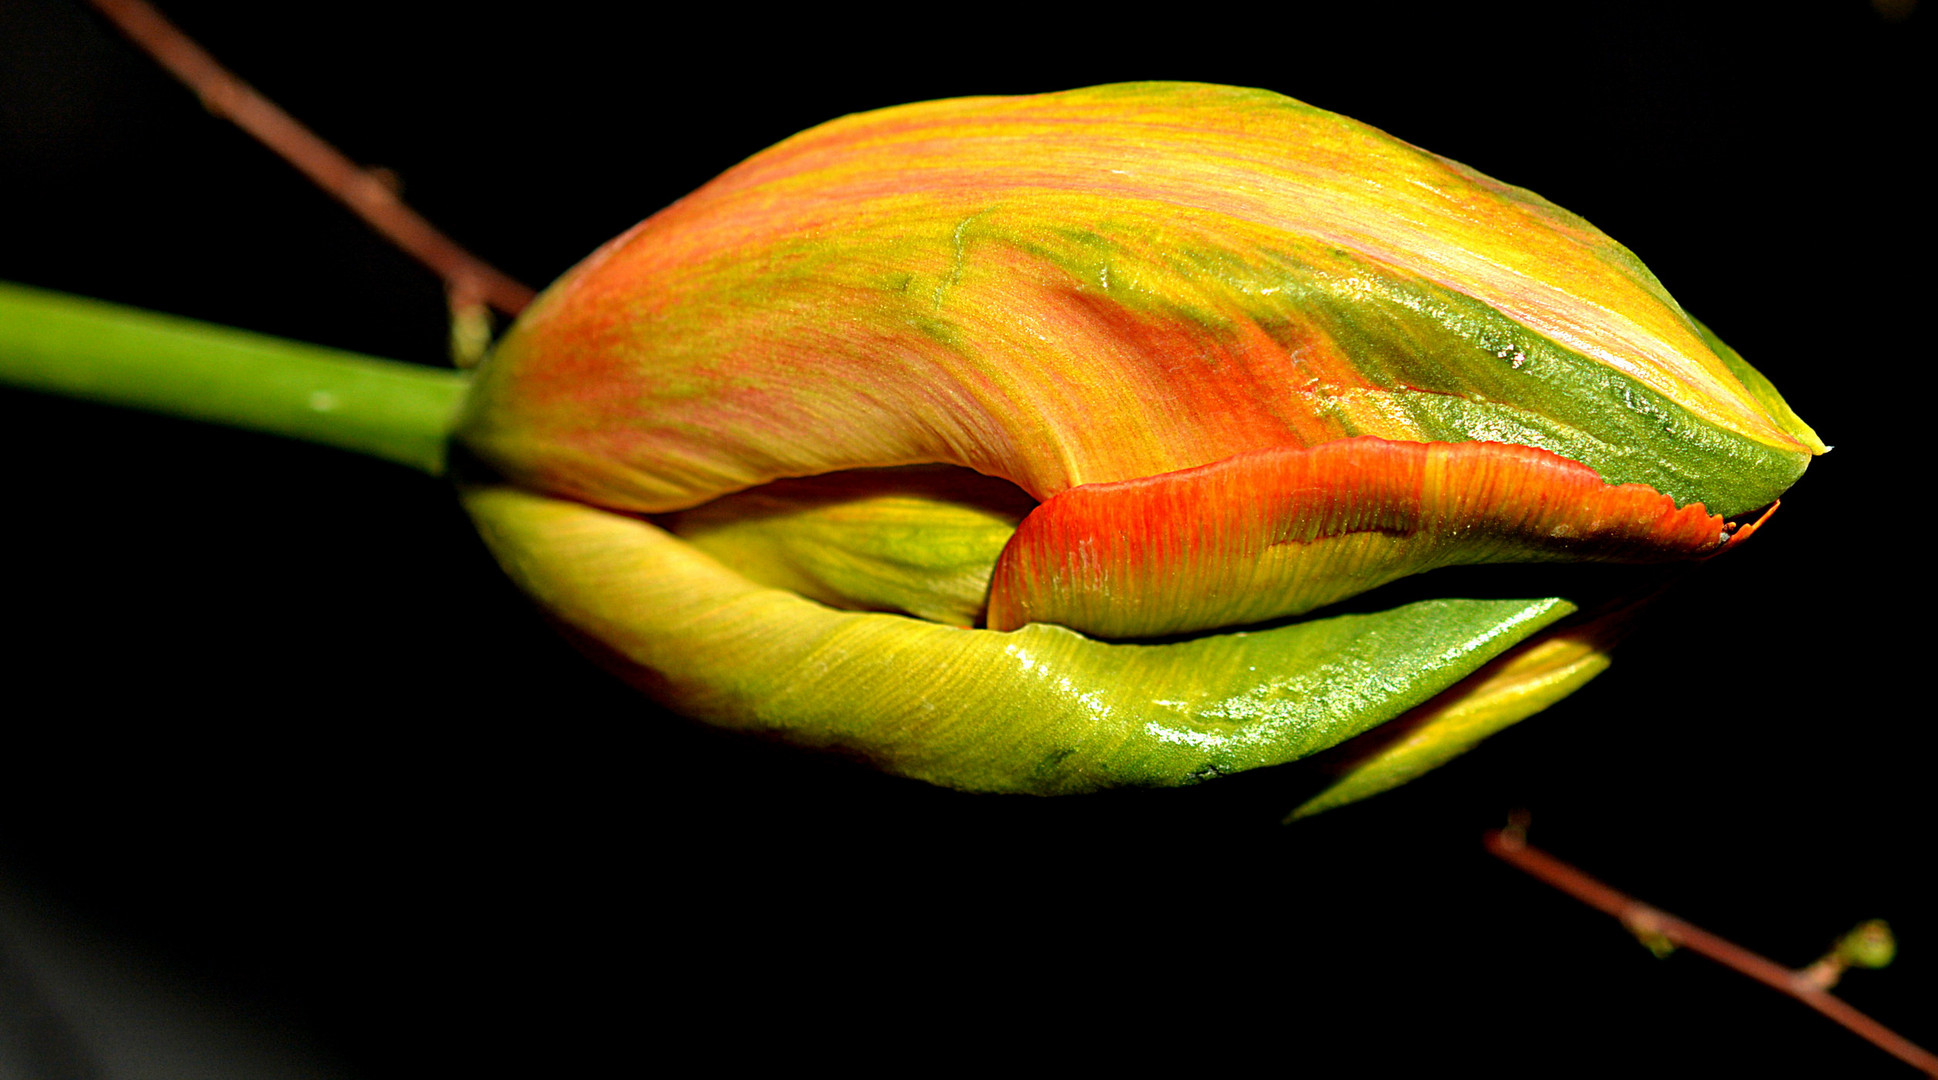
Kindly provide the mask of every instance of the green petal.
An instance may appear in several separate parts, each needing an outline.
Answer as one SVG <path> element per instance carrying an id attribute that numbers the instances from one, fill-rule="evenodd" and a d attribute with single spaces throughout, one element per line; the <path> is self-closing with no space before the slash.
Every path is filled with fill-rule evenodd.
<path id="1" fill-rule="evenodd" d="M 695 509 L 661 517 L 661 526 L 752 580 L 840 608 L 895 611 L 950 625 L 972 626 L 982 618 L 997 557 L 1035 501 L 1009 483 L 960 469 L 942 467 L 873 470 L 782 481 L 725 497 Z"/>
<path id="2" fill-rule="evenodd" d="M 1291 812 L 1287 821 L 1303 818 L 1359 800 L 1411 781 L 1467 752 L 1486 738 L 1560 701 L 1609 667 L 1608 645 L 1587 627 L 1579 627 L 1529 641 L 1393 724 L 1366 737 L 1374 743 L 1335 782 Z M 1357 743 L 1341 752 L 1357 749 Z"/>
<path id="3" fill-rule="evenodd" d="M 1056 626 L 1033 625 L 1012 633 L 958 629 L 892 615 L 842 612 L 749 580 L 641 519 L 504 487 L 468 491 L 465 502 L 500 563 L 540 604 L 590 641 L 617 671 L 672 706 L 699 719 L 857 756 L 892 772 L 967 790 L 1056 794 L 1122 786 L 1171 786 L 1295 759 L 1357 735 L 1424 702 L 1573 609 L 1560 599 L 1425 601 L 1386 611 L 1161 644 L 1105 644 Z"/>

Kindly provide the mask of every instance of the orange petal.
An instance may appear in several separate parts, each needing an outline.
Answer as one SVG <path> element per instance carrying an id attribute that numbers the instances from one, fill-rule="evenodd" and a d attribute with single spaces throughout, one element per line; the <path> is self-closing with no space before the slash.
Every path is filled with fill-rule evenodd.
<path id="1" fill-rule="evenodd" d="M 1035 96 L 930 102 L 840 119 L 762 152 L 603 248 L 534 303 L 480 370 L 461 437 L 478 456 L 521 485 L 618 509 L 664 513 L 783 477 L 917 463 L 951 463 L 1010 480 L 1040 499 L 1072 486 L 1168 473 L 1270 446 L 1305 446 L 1358 435 L 1421 441 L 1487 439 L 1547 447 L 1604 472 L 1733 514 L 1763 506 L 1796 479 L 1818 443 L 1746 364 L 1721 354 L 1628 251 L 1568 212 L 1361 124 L 1264 91 L 1186 84 L 1133 84 Z"/>
<path id="2" fill-rule="evenodd" d="M 1000 556 L 993 581 L 987 625 L 999 631 L 1044 621 L 1107 637 L 1158 636 L 1296 615 L 1423 570 L 1459 564 L 1556 561 L 1660 561 L 1713 553 L 1724 538 L 1723 522 L 1696 503 L 1678 510 L 1671 499 L 1642 484 L 1605 485 L 1593 469 L 1540 449 L 1496 443 L 1400 443 L 1370 437 L 1344 440 L 1308 449 L 1271 448 L 1156 477 L 1074 487 L 1051 498 L 1027 517 Z"/>

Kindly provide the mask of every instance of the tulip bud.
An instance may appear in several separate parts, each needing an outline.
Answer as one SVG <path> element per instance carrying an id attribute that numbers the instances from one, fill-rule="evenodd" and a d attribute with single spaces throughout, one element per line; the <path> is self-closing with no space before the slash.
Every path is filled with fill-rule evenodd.
<path id="1" fill-rule="evenodd" d="M 1174 784 L 1290 759 L 1336 743 L 1426 702 L 1570 612 L 1564 600 L 1440 600 L 1243 631 L 1436 567 L 1475 562 L 1687 559 L 1728 545 L 1731 516 L 1769 505 L 1824 447 L 1762 377 L 1687 315 L 1627 250 L 1556 205 L 1346 119 L 1264 91 L 1189 84 L 1130 84 L 1035 96 L 930 102 L 838 119 L 762 152 L 604 247 L 542 295 L 479 370 L 461 438 L 508 483 L 472 492 L 471 509 L 507 570 L 626 676 L 690 715 L 859 755 L 900 773 L 973 790 L 1072 791 L 1121 784 Z"/>

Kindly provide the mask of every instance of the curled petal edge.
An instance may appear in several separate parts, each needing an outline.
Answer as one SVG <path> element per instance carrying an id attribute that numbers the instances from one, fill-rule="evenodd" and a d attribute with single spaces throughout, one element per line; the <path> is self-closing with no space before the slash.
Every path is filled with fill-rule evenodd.
<path id="1" fill-rule="evenodd" d="M 1698 503 L 1684 507 L 1644 484 L 1608 485 L 1589 467 L 1539 448 L 1493 443 L 1411 443 L 1362 436 L 1311 447 L 1272 447 L 1162 476 L 1070 488 L 1050 498 L 1025 518 L 996 563 L 987 620 L 992 629 L 1011 630 L 1030 622 L 1051 622 L 1105 637 L 1159 637 L 1299 615 L 1413 574 L 1459 564 L 1568 561 L 1657 562 L 1714 554 L 1728 538 L 1728 524 Z"/>
<path id="2" fill-rule="evenodd" d="M 1518 645 L 1467 678 L 1387 726 L 1335 751 L 1347 760 L 1332 783 L 1291 811 L 1288 823 L 1367 798 L 1414 780 L 1476 747 L 1483 740 L 1543 710 L 1580 689 L 1610 666 L 1610 652 L 1632 608 L 1608 616 L 1548 631 Z"/>

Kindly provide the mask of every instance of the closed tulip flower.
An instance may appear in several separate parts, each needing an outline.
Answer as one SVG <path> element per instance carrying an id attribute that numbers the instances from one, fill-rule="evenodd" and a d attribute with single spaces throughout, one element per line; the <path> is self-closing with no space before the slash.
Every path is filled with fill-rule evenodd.
<path id="1" fill-rule="evenodd" d="M 607 245 L 540 296 L 475 374 L 458 434 L 476 466 L 466 503 L 505 570 L 612 669 L 686 715 L 863 758 L 887 770 L 962 789 L 1046 793 L 1182 783 L 1307 756 L 1411 711 L 1408 728 L 1308 810 L 1404 780 L 1573 690 L 1605 666 L 1605 620 L 1581 622 L 1563 599 L 1433 598 L 1328 616 L 1326 606 L 1411 575 L 1456 564 L 1574 561 L 1654 562 L 1708 557 L 1748 533 L 1732 520 L 1771 505 L 1824 447 L 1758 373 L 1678 306 L 1633 254 L 1559 206 L 1347 119 L 1262 90 L 1151 82 L 1035 96 L 937 101 L 841 118 L 762 152 Z"/>

